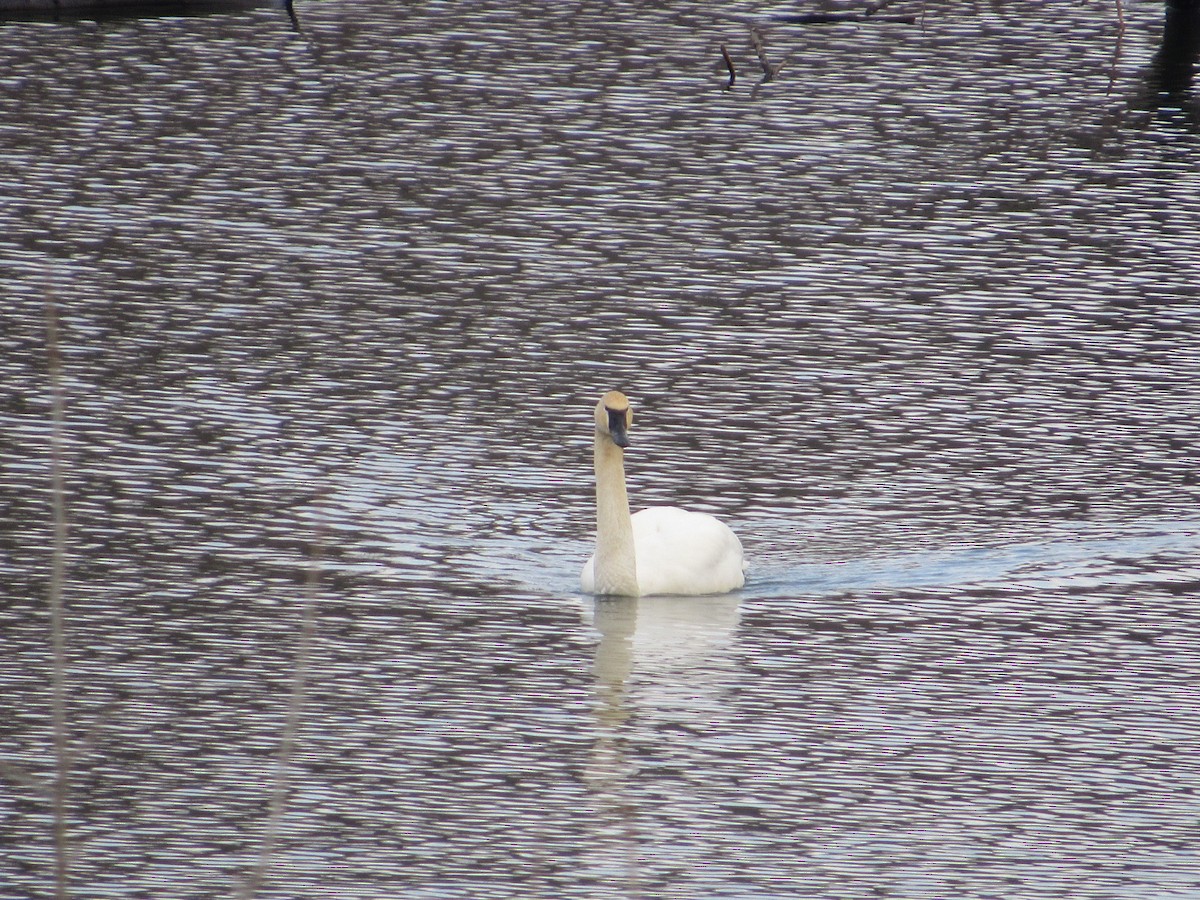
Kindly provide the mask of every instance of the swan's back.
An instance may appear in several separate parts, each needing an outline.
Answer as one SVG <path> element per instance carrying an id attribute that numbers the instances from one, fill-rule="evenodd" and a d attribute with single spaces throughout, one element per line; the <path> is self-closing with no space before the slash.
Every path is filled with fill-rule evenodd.
<path id="1" fill-rule="evenodd" d="M 740 541 L 729 527 L 711 515 L 688 511 L 675 507 L 651 507 L 632 515 L 639 593 L 643 595 L 660 594 L 681 594 L 690 595 L 726 593 L 744 585 L 743 553 Z"/>

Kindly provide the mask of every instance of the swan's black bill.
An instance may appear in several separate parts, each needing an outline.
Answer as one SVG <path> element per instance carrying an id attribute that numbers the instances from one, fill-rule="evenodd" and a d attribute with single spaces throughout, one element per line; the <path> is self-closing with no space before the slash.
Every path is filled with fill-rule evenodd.
<path id="1" fill-rule="evenodd" d="M 626 410 L 615 411 L 607 408 L 608 415 L 610 435 L 613 441 L 618 447 L 625 448 L 629 445 L 628 435 L 626 425 Z"/>

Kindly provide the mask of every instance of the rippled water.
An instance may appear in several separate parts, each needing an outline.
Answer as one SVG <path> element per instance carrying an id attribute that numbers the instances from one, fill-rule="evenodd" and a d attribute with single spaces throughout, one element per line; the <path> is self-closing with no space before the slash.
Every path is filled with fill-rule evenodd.
<path id="1" fill-rule="evenodd" d="M 311 566 L 318 565 L 315 635 L 279 848 L 260 894 L 281 897 L 1192 897 L 1200 888 L 1195 832 L 1200 816 L 1200 512 L 1198 501 L 1200 115 L 1160 53 L 1161 4 L 1127 1 L 1121 41 L 1111 9 L 1093 4 L 892 4 L 922 22 L 789 26 L 768 5 L 536 4 L 302 5 L 299 32 L 274 8 L 208 16 L 0 22 L 1 459 L 0 878 L 7 898 L 51 893 L 48 583 L 51 531 L 47 296 L 57 305 L 66 403 L 67 631 L 74 759 L 70 812 L 75 890 L 86 897 L 231 896 L 260 850 Z M 740 534 L 754 568 L 738 596 L 595 601 L 577 592 L 591 537 L 590 408 L 612 386 L 628 391 L 638 410 L 628 464 L 634 504 L 679 503 L 721 514 Z M 746 23 L 761 24 L 778 79 L 763 85 Z M 740 72 L 728 91 L 722 43 Z"/>

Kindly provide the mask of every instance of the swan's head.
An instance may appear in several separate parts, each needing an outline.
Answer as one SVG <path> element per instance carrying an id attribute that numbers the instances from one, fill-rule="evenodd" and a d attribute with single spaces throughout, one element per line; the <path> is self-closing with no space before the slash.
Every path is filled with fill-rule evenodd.
<path id="1" fill-rule="evenodd" d="M 597 433 L 608 437 L 615 444 L 622 449 L 628 446 L 628 429 L 632 422 L 632 411 L 628 399 L 623 393 L 614 390 L 605 394 L 597 405 L 595 413 Z"/>

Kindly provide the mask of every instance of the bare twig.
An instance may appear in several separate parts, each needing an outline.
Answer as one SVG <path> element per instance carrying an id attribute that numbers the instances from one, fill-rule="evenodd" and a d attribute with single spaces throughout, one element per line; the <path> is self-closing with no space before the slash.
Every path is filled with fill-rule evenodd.
<path id="1" fill-rule="evenodd" d="M 263 881 L 267 868 L 274 853 L 289 785 L 289 769 L 305 698 L 307 676 L 315 627 L 316 596 L 318 587 L 323 541 L 323 527 L 319 519 L 314 542 L 310 550 L 310 558 L 305 588 L 300 639 L 297 648 L 286 720 L 275 765 L 272 793 L 269 804 L 267 822 L 258 858 L 251 874 L 243 885 L 240 895 L 245 900 L 251 899 Z"/>
<path id="2" fill-rule="evenodd" d="M 761 33 L 758 28 L 752 27 L 750 30 L 751 39 L 759 61 L 764 74 L 763 81 L 766 82 L 772 80 L 774 76 L 771 66 L 766 56 L 765 49 L 765 42 Z"/>
<path id="3" fill-rule="evenodd" d="M 776 66 L 772 66 L 767 57 L 765 47 L 765 39 L 757 27 L 750 27 L 751 39 L 764 74 L 760 84 L 773 81 L 788 62 L 788 57 Z"/>
<path id="4" fill-rule="evenodd" d="M 733 88 L 736 80 L 736 71 L 732 59 L 725 46 L 721 45 L 720 49 L 729 72 L 730 77 L 725 89 L 728 90 Z"/>
<path id="5" fill-rule="evenodd" d="M 858 22 L 869 20 L 898 24 L 916 24 L 918 17 L 910 14 L 879 15 L 869 11 L 864 13 L 823 13 L 785 14 L 771 17 L 773 21 L 789 24 L 809 24 L 813 25 Z"/>
<path id="6" fill-rule="evenodd" d="M 1109 80 L 1105 95 L 1111 95 L 1116 79 L 1122 51 L 1123 40 L 1125 32 L 1125 21 L 1122 0 L 1115 0 L 1115 4 L 1117 16 L 1117 32 L 1112 62 L 1109 72 Z"/>
<path id="7" fill-rule="evenodd" d="M 53 822 L 55 853 L 54 871 L 56 900 L 67 900 L 68 852 L 66 818 L 70 768 L 67 728 L 65 643 L 63 603 L 62 599 L 66 556 L 66 521 L 63 476 L 63 398 L 57 329 L 57 314 L 52 294 L 46 294 L 47 347 L 52 407 L 52 428 L 50 442 L 51 472 L 51 491 L 53 515 L 53 544 L 49 590 L 50 624 L 52 651 L 52 710 L 55 757 L 55 773 L 53 787 Z"/>

